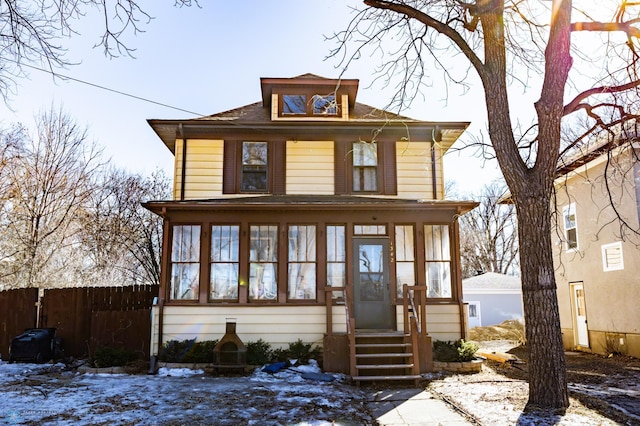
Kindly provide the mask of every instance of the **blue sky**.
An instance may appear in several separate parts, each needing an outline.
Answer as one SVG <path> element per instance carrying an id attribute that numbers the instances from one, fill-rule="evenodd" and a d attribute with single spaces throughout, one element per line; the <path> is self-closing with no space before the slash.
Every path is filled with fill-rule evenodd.
<path id="1" fill-rule="evenodd" d="M 128 34 L 123 41 L 135 48 L 134 57 L 106 58 L 101 47 L 93 47 L 102 35 L 99 15 L 90 14 L 80 21 L 77 27 L 80 34 L 64 40 L 69 60 L 78 64 L 57 72 L 88 82 L 204 115 L 213 114 L 260 100 L 259 77 L 290 77 L 308 72 L 331 78 L 339 77 L 337 59 L 325 59 L 335 44 L 324 37 L 345 28 L 352 16 L 350 6 L 359 6 L 362 2 L 353 0 L 279 0 L 272 2 L 246 0 L 224 1 L 201 1 L 201 7 L 175 8 L 171 0 L 156 0 L 145 4 L 145 10 L 155 18 L 137 35 Z M 173 158 L 145 121 L 151 118 L 193 118 L 190 114 L 59 78 L 31 69 L 29 79 L 19 79 L 17 93 L 9 100 L 12 111 L 0 104 L 0 125 L 5 126 L 17 121 L 31 125 L 35 114 L 51 106 L 60 107 L 82 125 L 87 126 L 89 135 L 105 149 L 105 154 L 118 166 L 146 174 L 159 167 L 171 173 Z M 464 94 L 455 86 L 447 93 L 437 82 L 425 95 L 425 99 L 418 99 L 405 114 L 416 119 L 473 122 L 466 137 L 484 128 L 484 105 L 478 92 Z M 483 168 L 482 160 L 471 158 L 471 151 L 458 155 L 451 155 L 446 161 L 445 175 L 458 182 L 463 191 L 477 190 L 480 182 L 489 181 L 497 176 L 495 163 Z M 379 84 L 369 87 L 373 79 L 373 70 L 378 63 L 377 57 L 363 57 L 347 70 L 346 77 L 360 79 L 359 101 L 377 107 L 384 107 L 393 93 Z"/>

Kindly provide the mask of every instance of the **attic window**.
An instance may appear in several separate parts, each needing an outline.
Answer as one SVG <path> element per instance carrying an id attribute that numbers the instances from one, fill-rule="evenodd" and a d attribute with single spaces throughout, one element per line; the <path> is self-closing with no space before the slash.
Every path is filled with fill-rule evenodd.
<path id="1" fill-rule="evenodd" d="M 333 95 L 324 96 L 320 95 L 313 95 L 313 115 L 336 115 L 338 110 L 335 96 Z"/>
<path id="2" fill-rule="evenodd" d="M 306 115 L 306 95 L 283 95 L 283 102 L 282 111 L 283 115 Z"/>

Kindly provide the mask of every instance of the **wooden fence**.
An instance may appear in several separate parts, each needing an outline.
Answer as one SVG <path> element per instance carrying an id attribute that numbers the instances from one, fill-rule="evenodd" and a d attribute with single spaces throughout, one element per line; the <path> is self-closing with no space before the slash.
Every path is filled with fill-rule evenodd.
<path id="1" fill-rule="evenodd" d="M 23 332 L 25 328 L 29 328 L 34 327 L 36 322 L 37 308 L 36 304 L 38 297 L 38 289 L 18 289 L 0 292 L 0 355 L 3 360 L 9 360 L 9 348 L 12 338 Z"/>
<path id="2" fill-rule="evenodd" d="M 56 336 L 61 338 L 65 355 L 82 358 L 92 355 L 99 346 L 123 347 L 134 351 L 143 359 L 149 358 L 150 323 L 150 311 L 153 300 L 158 294 L 158 286 L 128 286 L 126 287 L 101 287 L 54 289 L 45 290 L 42 303 L 40 327 L 56 327 Z M 11 338 L 26 328 L 35 327 L 35 315 L 30 315 L 31 322 L 25 320 L 19 325 L 14 327 L 7 336 L 1 335 L 2 350 L 3 360 L 8 358 L 8 348 Z M 26 289 L 0 293 L 0 308 L 4 305 L 5 293 L 37 290 Z M 6 310 L 0 310 L 0 317 L 4 317 Z M 35 309 L 34 299 L 31 299 Z"/>

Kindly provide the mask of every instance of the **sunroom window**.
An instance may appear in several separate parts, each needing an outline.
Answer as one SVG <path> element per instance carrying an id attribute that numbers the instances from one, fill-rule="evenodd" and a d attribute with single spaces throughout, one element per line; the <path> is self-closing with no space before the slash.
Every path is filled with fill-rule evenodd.
<path id="1" fill-rule="evenodd" d="M 178 225 L 173 227 L 173 232 L 171 252 L 171 265 L 170 300 L 197 300 L 199 292 L 200 248 L 200 225 Z"/>
<path id="2" fill-rule="evenodd" d="M 431 298 L 452 298 L 451 273 L 451 263 L 449 241 L 449 233 L 447 225 L 424 225 L 425 249 L 425 258 L 426 262 L 425 266 L 427 279 L 427 296 Z"/>
<path id="3" fill-rule="evenodd" d="M 210 277 L 210 300 L 237 300 L 238 296 L 239 274 L 239 226 L 235 225 L 213 225 L 211 229 Z"/>
<path id="4" fill-rule="evenodd" d="M 292 300 L 316 299 L 316 227 L 312 225 L 293 225 L 289 226 L 288 239 L 288 298 Z"/>
<path id="5" fill-rule="evenodd" d="M 327 285 L 334 287 L 345 287 L 346 281 L 346 269 L 345 264 L 346 260 L 345 229 L 345 225 L 328 225 L 326 229 L 327 249 L 327 261 L 326 265 L 327 271 Z M 343 297 L 343 292 L 333 292 L 331 297 L 336 298 Z"/>
<path id="6" fill-rule="evenodd" d="M 403 285 L 406 284 L 413 287 L 416 283 L 415 276 L 414 232 L 414 227 L 411 225 L 399 225 L 395 227 L 395 234 L 396 260 L 395 264 L 396 270 L 397 296 L 402 298 L 403 292 Z"/>
<path id="7" fill-rule="evenodd" d="M 253 300 L 277 300 L 277 273 L 278 259 L 277 255 L 278 237 L 278 225 L 252 225 L 250 228 L 250 234 L 249 297 Z"/>

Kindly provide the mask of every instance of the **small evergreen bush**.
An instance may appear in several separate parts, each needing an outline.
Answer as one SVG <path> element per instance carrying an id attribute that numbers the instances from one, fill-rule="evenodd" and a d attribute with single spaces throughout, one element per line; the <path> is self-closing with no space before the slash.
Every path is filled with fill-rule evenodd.
<path id="1" fill-rule="evenodd" d="M 197 342 L 195 338 L 180 341 L 176 340 L 170 340 L 163 345 L 158 354 L 158 359 L 163 362 L 184 363 L 211 363 L 214 361 L 213 350 L 218 341 L 217 340 Z"/>
<path id="2" fill-rule="evenodd" d="M 296 342 L 290 343 L 288 349 L 281 349 L 281 348 L 274 350 L 274 357 L 279 361 L 296 360 L 300 364 L 307 364 L 311 358 L 321 362 L 322 352 L 319 347 L 313 347 L 313 344 L 309 343 L 305 344 L 300 338 Z"/>
<path id="3" fill-rule="evenodd" d="M 454 342 L 448 341 L 435 341 L 433 344 L 433 351 L 435 359 L 442 362 L 459 362 L 470 361 L 475 358 L 475 354 L 479 347 L 474 343 L 465 341 L 462 339 Z"/>
<path id="4" fill-rule="evenodd" d="M 137 354 L 134 352 L 125 348 L 104 346 L 97 348 L 91 360 L 92 365 L 97 368 L 124 366 L 137 359 Z"/>
<path id="5" fill-rule="evenodd" d="M 253 342 L 249 342 L 246 344 L 247 352 L 247 364 L 252 365 L 263 365 L 268 363 L 272 361 L 274 357 L 274 352 L 271 348 L 271 345 L 262 339 L 258 339 L 260 340 Z"/>

